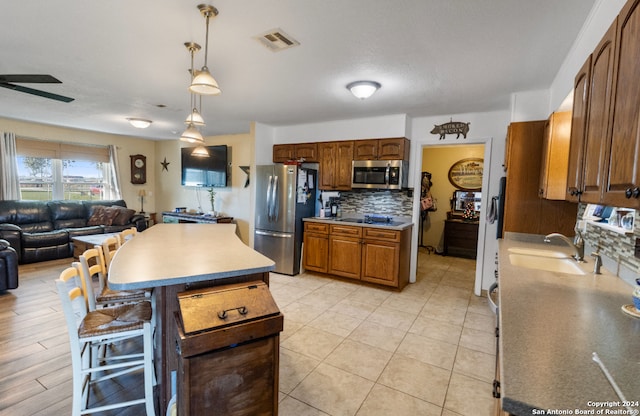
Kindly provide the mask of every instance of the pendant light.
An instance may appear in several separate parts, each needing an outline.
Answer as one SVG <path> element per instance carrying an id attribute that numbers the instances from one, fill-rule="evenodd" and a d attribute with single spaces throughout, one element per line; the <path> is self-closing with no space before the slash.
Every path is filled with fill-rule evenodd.
<path id="1" fill-rule="evenodd" d="M 182 134 L 180 138 L 181 141 L 185 141 L 189 143 L 193 143 L 204 144 L 204 138 L 197 128 L 194 121 L 199 119 L 202 120 L 202 125 L 204 125 L 204 121 L 195 107 L 195 99 L 194 94 L 190 94 L 190 105 L 192 109 L 191 113 L 186 120 L 187 128 Z M 194 77 L 194 68 L 193 61 L 194 53 L 201 48 L 198 44 L 191 42 L 186 42 L 185 44 L 191 55 L 191 67 L 190 71 L 192 81 Z"/>
<path id="2" fill-rule="evenodd" d="M 201 114 L 196 106 L 196 96 L 192 93 L 190 94 L 191 100 L 191 113 L 187 117 L 185 121 L 186 126 L 191 123 L 196 126 L 205 126 L 205 122 Z M 194 76 L 195 72 L 194 65 L 194 54 L 201 49 L 200 45 L 194 42 L 185 42 L 184 44 L 190 52 L 191 58 L 190 75 L 191 73 L 191 81 L 193 81 Z M 201 107 L 201 96 L 200 98 L 200 109 Z"/>
<path id="3" fill-rule="evenodd" d="M 217 95 L 221 93 L 221 91 L 216 80 L 212 76 L 207 66 L 208 52 L 209 28 L 209 23 L 210 17 L 214 17 L 218 15 L 218 10 L 214 7 L 210 5 L 201 4 L 197 7 L 206 20 L 205 58 L 204 65 L 194 78 L 189 88 L 194 93 L 204 95 Z"/>
<path id="4" fill-rule="evenodd" d="M 202 135 L 194 125 L 190 123 L 187 128 L 182 134 L 180 138 L 181 141 L 185 141 L 191 143 L 195 143 L 204 144 L 204 139 Z"/>
<path id="5" fill-rule="evenodd" d="M 206 158 L 210 157 L 209 150 L 208 152 L 207 148 L 202 145 L 198 145 L 200 146 L 195 147 L 191 154 L 192 156 L 202 158 Z"/>

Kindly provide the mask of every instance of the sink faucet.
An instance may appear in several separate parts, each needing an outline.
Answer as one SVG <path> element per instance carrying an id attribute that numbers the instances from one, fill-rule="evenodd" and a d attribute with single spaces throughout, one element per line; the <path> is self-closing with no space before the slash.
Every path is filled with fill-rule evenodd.
<path id="1" fill-rule="evenodd" d="M 564 241 L 571 247 L 576 251 L 573 257 L 577 262 L 584 262 L 584 241 L 580 232 L 581 231 L 576 230 L 576 235 L 573 241 L 564 235 L 559 233 L 552 233 L 545 236 L 544 241 L 546 243 L 550 243 L 552 238 L 558 238 Z"/>

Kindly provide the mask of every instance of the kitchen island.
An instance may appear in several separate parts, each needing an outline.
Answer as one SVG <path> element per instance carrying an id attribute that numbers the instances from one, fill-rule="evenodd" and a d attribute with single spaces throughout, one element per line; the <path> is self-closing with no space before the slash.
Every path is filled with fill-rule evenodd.
<path id="1" fill-rule="evenodd" d="M 596 352 L 626 398 L 631 401 L 629 409 L 640 411 L 640 319 L 622 313 L 621 306 L 632 303 L 633 287 L 603 268 L 600 275 L 593 274 L 594 259 L 586 255 L 587 263 L 579 265 L 582 275 L 548 271 L 512 265 L 510 258 L 517 250 L 550 250 L 573 254 L 571 247 L 545 244 L 542 236 L 507 233 L 499 244 L 499 306 L 502 409 L 514 415 L 551 414 L 629 414 L 613 412 L 627 410 L 599 366 L 591 357 Z M 540 256 L 536 267 L 547 267 L 553 262 Z M 615 403 L 610 407 L 599 407 L 605 403 Z M 598 413 L 599 409 L 612 413 Z"/>
<path id="2" fill-rule="evenodd" d="M 177 330 L 173 314 L 179 310 L 177 294 L 184 291 L 232 283 L 259 281 L 269 282 L 269 272 L 276 268 L 273 261 L 245 245 L 236 235 L 236 224 L 158 224 L 133 237 L 117 251 L 110 265 L 108 283 L 112 289 L 120 290 L 153 288 L 155 301 L 154 316 L 156 327 L 154 351 L 159 388 L 159 409 L 165 409 L 172 395 L 171 381 L 178 366 L 175 342 Z"/>

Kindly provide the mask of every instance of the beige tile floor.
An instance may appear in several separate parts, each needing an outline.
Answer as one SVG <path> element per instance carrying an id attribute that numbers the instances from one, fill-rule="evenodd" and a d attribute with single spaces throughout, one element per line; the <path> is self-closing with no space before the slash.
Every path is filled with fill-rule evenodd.
<path id="1" fill-rule="evenodd" d="M 281 335 L 279 416 L 331 415 L 402 416 L 481 416 L 493 414 L 494 400 L 491 393 L 495 358 L 494 318 L 485 299 L 474 295 L 475 261 L 426 253 L 421 251 L 419 255 L 417 282 L 398 292 L 310 273 L 293 276 L 271 274 L 271 291 L 285 317 L 285 327 Z"/>

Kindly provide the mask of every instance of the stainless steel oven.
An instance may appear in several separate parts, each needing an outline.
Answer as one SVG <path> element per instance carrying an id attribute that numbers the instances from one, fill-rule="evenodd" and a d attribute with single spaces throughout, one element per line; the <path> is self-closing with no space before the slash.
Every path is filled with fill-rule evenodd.
<path id="1" fill-rule="evenodd" d="M 407 175 L 408 163 L 401 160 L 360 160 L 352 162 L 352 188 L 385 189 L 401 189 L 407 187 Z"/>

